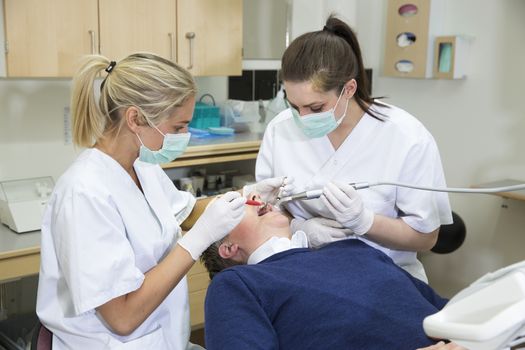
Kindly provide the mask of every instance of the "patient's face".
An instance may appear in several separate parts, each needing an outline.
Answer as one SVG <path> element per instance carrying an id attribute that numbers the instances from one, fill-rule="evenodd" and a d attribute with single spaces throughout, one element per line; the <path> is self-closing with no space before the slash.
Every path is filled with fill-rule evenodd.
<path id="1" fill-rule="evenodd" d="M 270 205 L 266 208 L 247 205 L 245 207 L 245 215 L 240 223 L 230 232 L 229 236 L 231 239 L 252 240 L 263 235 L 283 233 L 283 235 L 289 235 L 289 220 L 279 209 Z M 251 193 L 247 198 L 260 201 L 260 196 L 256 193 Z"/>

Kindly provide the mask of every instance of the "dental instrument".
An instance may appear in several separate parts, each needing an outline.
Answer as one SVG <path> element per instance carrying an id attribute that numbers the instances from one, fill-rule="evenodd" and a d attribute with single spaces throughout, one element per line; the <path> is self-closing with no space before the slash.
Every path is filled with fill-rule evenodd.
<path id="1" fill-rule="evenodd" d="M 282 195 L 287 178 L 286 175 L 283 179 L 281 186 L 277 195 L 276 200 L 274 204 L 277 206 L 282 197 Z"/>
<path id="2" fill-rule="evenodd" d="M 483 193 L 485 194 L 494 193 L 516 191 L 525 189 L 525 183 L 521 184 L 508 186 L 487 188 L 439 188 L 415 185 L 403 183 L 382 181 L 373 183 L 363 182 L 349 183 L 356 190 L 364 189 L 376 186 L 381 186 L 385 185 L 402 187 L 420 190 L 431 191 L 444 192 L 467 193 Z M 323 191 L 321 188 L 316 190 L 311 190 L 278 199 L 276 205 L 281 205 L 288 202 L 298 200 L 306 200 L 318 198 L 322 195 Z"/>
<path id="3" fill-rule="evenodd" d="M 248 199 L 245 204 L 247 205 L 254 206 L 261 206 L 265 204 L 265 203 L 254 200 L 252 200 Z"/>

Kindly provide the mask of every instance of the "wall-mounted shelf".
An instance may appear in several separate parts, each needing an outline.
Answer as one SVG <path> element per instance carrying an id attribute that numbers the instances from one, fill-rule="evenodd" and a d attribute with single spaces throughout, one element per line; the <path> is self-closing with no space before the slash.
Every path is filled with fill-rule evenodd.
<path id="1" fill-rule="evenodd" d="M 211 164 L 235 161 L 255 159 L 257 157 L 263 133 L 241 133 L 226 137 L 216 137 L 205 139 L 192 139 L 185 153 L 175 160 L 174 162 L 163 164 L 162 168 L 167 169 L 192 166 L 198 165 Z"/>
<path id="2" fill-rule="evenodd" d="M 388 0 L 386 35 L 385 37 L 386 41 L 384 63 L 384 67 L 383 71 L 385 76 L 409 78 L 430 78 L 432 75 L 432 38 L 438 30 L 437 28 L 440 21 L 440 9 L 442 0 Z"/>
<path id="3" fill-rule="evenodd" d="M 525 183 L 525 181 L 521 181 L 512 179 L 503 179 L 505 180 L 500 180 L 492 182 L 474 185 L 471 187 L 477 188 L 500 187 L 517 185 Z M 493 193 L 496 195 L 505 198 L 518 200 L 525 201 L 525 190 L 521 190 L 517 191 L 505 192 Z"/>
<path id="4" fill-rule="evenodd" d="M 467 61 L 466 63 L 469 41 L 466 37 L 458 36 L 439 36 L 435 38 L 434 45 L 433 77 L 443 79 L 462 79 L 466 77 Z"/>
<path id="5" fill-rule="evenodd" d="M 470 38 L 463 35 L 442 36 L 445 10 L 445 4 L 443 0 L 388 0 L 385 50 L 383 74 L 391 77 L 414 78 L 461 79 L 466 78 L 467 55 Z"/>

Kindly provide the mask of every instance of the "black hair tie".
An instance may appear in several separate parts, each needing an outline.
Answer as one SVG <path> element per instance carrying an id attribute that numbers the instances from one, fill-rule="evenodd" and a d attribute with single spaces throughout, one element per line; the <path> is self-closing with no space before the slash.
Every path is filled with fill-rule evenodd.
<path id="1" fill-rule="evenodd" d="M 107 68 L 105 68 L 105 70 L 108 74 L 111 73 L 116 64 L 116 61 L 110 61 L 110 62 Z"/>
<path id="2" fill-rule="evenodd" d="M 323 28 L 323 31 L 326 31 L 332 33 L 334 32 L 325 25 Z"/>

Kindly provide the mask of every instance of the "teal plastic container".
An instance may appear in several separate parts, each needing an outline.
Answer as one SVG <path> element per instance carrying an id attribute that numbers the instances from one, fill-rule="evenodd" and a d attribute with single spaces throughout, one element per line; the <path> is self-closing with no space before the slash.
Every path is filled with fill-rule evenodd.
<path id="1" fill-rule="evenodd" d="M 194 111 L 192 120 L 189 125 L 190 127 L 199 129 L 206 130 L 210 127 L 219 127 L 221 122 L 219 110 L 219 107 L 211 105 L 206 104 L 201 102 L 197 102 Z"/>

